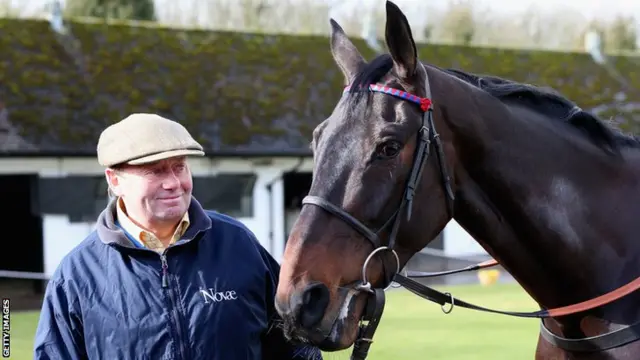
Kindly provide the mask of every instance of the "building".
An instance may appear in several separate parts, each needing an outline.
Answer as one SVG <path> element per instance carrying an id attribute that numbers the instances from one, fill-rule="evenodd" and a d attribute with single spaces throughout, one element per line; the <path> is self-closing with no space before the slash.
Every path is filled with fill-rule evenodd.
<path id="1" fill-rule="evenodd" d="M 95 145 L 101 128 L 134 112 L 151 111 L 182 122 L 205 147 L 209 157 L 193 160 L 195 195 L 207 207 L 241 218 L 276 259 L 280 260 L 288 234 L 311 182 L 312 159 L 307 147 L 312 129 L 330 113 L 342 89 L 342 76 L 332 61 L 327 38 L 178 30 L 122 24 L 86 23 L 67 23 L 71 36 L 54 33 L 46 21 L 0 19 L 3 35 L 0 39 L 0 53 L 0 192 L 12 207 L 7 223 L 26 225 L 9 229 L 8 239 L 15 239 L 15 253 L 4 247 L 2 269 L 50 276 L 63 256 L 92 230 L 94 220 L 107 201 L 106 185 L 95 157 Z M 621 86 L 585 54 L 425 45 L 419 48 L 421 58 L 440 66 L 453 67 L 551 86 L 601 116 L 613 115 L 629 124 L 638 116 L 639 103 L 619 98 Z M 456 224 L 452 222 L 430 246 L 452 257 L 485 254 L 472 238 Z M 615 64 L 634 84 L 640 81 L 633 62 L 620 56 Z M 363 55 L 372 56 L 361 42 Z"/>

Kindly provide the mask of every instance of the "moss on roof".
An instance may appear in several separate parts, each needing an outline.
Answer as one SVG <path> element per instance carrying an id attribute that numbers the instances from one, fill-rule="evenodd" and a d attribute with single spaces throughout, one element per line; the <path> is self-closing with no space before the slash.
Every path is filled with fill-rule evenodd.
<path id="1" fill-rule="evenodd" d="M 211 153 L 306 153 L 312 129 L 330 114 L 341 92 L 342 76 L 332 60 L 326 37 L 314 37 L 218 32 L 84 22 L 71 22 L 67 24 L 77 41 L 60 40 L 50 28 L 48 21 L 0 19 L 0 101 L 9 111 L 9 120 L 14 129 L 29 146 L 0 150 L 13 153 L 38 151 L 52 153 L 75 152 L 94 155 L 98 136 L 103 127 L 134 112 L 155 112 L 182 122 Z M 421 59 L 442 67 L 460 68 L 470 72 L 495 75 L 538 85 L 553 87 L 583 107 L 603 117 L 616 117 L 623 129 L 635 131 L 633 124 L 640 116 L 640 95 L 627 94 L 628 98 L 619 99 L 624 92 L 622 86 L 586 54 L 480 48 L 443 45 L 421 45 L 419 49 Z M 640 90 L 640 62 L 628 57 L 611 58 L 616 70 Z M 362 41 L 355 41 L 367 59 L 373 55 Z"/>

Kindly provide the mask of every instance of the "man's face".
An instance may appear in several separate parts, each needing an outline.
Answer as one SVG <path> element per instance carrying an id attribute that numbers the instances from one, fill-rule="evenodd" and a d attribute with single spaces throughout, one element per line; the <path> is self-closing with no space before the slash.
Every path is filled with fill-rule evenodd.
<path id="1" fill-rule="evenodd" d="M 106 169 L 106 175 L 115 194 L 124 200 L 128 214 L 139 222 L 150 224 L 161 224 L 178 222 L 187 210 L 190 203 L 193 183 L 190 171 L 185 157 L 176 157 L 148 164 L 133 166 L 128 164 L 116 171 Z"/>

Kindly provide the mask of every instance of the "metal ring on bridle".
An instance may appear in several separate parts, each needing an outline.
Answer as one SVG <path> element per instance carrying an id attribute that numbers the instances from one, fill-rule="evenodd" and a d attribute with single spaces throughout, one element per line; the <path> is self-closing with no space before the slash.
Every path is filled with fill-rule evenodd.
<path id="1" fill-rule="evenodd" d="M 400 272 L 400 263 L 399 258 L 396 252 L 392 249 L 385 246 L 381 246 L 372 251 L 366 259 L 363 265 L 362 270 L 362 274 L 363 284 L 361 287 L 365 288 L 370 287 L 370 283 L 368 281 L 366 276 L 366 272 L 368 265 L 369 261 L 372 259 L 375 254 L 382 251 L 387 250 L 391 251 L 395 258 L 396 264 L 396 274 Z M 393 281 L 383 290 L 385 291 L 392 287 Z"/>
<path id="2" fill-rule="evenodd" d="M 451 301 L 451 305 L 448 310 L 445 307 L 446 304 L 441 305 L 441 308 L 444 313 L 447 314 L 451 313 L 454 307 L 454 298 L 452 294 L 447 292 L 444 294 L 447 295 L 450 297 Z"/>

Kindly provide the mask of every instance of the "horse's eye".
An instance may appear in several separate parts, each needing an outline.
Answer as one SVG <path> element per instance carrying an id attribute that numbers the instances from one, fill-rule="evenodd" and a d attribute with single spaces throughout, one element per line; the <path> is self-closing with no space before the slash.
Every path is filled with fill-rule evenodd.
<path id="1" fill-rule="evenodd" d="M 400 151 L 402 147 L 402 146 L 399 142 L 395 141 L 388 141 L 378 146 L 377 153 L 378 157 L 383 158 L 388 158 L 395 157 Z"/>

